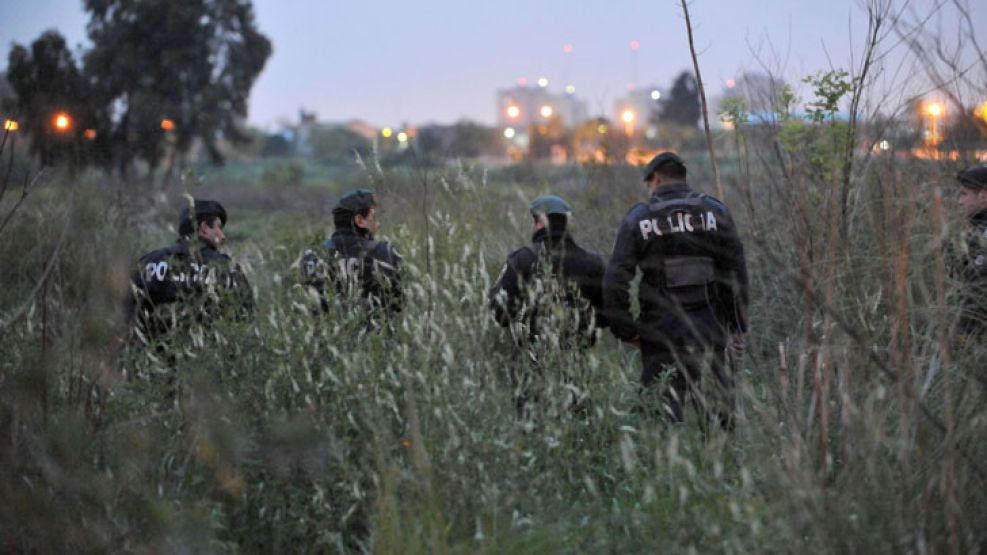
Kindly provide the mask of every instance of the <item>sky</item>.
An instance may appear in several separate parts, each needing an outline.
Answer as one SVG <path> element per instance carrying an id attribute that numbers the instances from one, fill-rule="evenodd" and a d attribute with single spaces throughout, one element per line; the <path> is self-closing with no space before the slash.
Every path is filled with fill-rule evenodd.
<path id="1" fill-rule="evenodd" d="M 251 94 L 248 121 L 272 132 L 283 122 L 296 120 L 300 108 L 315 112 L 321 121 L 363 120 L 377 126 L 454 122 L 464 118 L 489 124 L 495 120 L 495 90 L 512 86 L 522 77 L 532 83 L 545 76 L 552 91 L 559 92 L 569 83 L 588 104 L 592 114 L 606 114 L 632 81 L 641 88 L 656 85 L 667 91 L 677 73 L 692 67 L 681 6 L 677 0 L 499 0 L 495 2 L 452 0 L 375 0 L 254 0 L 258 28 L 272 40 L 274 51 Z M 852 49 L 860 50 L 867 22 L 858 0 L 692 0 L 690 10 L 702 74 L 710 94 L 721 90 L 725 82 L 746 70 L 759 69 L 754 51 L 776 72 L 792 81 L 830 67 L 848 67 Z M 71 45 L 85 45 L 87 19 L 80 0 L 0 0 L 0 67 L 12 42 L 27 44 L 49 28 L 59 29 Z M 977 28 L 987 29 L 987 7 L 972 1 Z M 913 5 L 926 5 L 933 0 L 914 0 Z M 640 47 L 635 51 L 629 46 L 635 39 Z"/>

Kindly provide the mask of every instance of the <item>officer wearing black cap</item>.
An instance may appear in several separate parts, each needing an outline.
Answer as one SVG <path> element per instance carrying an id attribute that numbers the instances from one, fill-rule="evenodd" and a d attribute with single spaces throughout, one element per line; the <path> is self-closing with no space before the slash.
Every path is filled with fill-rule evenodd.
<path id="1" fill-rule="evenodd" d="M 686 165 L 675 153 L 663 152 L 652 159 L 643 172 L 651 194 L 649 201 L 635 205 L 621 222 L 604 280 L 604 301 L 612 332 L 621 340 L 641 346 L 643 367 L 641 379 L 644 393 L 656 383 L 663 372 L 670 371 L 670 389 L 661 392 L 665 409 L 674 421 L 683 421 L 683 402 L 688 394 L 703 418 L 716 418 L 728 426 L 734 406 L 733 377 L 724 363 L 728 342 L 735 351 L 743 350 L 743 335 L 746 331 L 747 273 L 743 248 L 729 211 L 721 201 L 693 191 L 686 182 Z M 629 287 L 639 268 L 643 275 L 639 288 L 640 313 L 636 321 L 630 311 Z M 713 377 L 710 387 L 699 388 L 700 378 L 707 364 Z"/>
<path id="2" fill-rule="evenodd" d="M 178 225 L 179 238 L 174 244 L 148 253 L 140 258 L 137 269 L 132 277 L 132 294 L 128 301 L 128 316 L 135 324 L 138 338 L 145 342 L 162 336 L 177 321 L 170 309 L 179 301 L 190 301 L 185 309 L 194 309 L 196 319 L 201 321 L 206 314 L 229 308 L 242 315 L 252 308 L 252 291 L 240 268 L 220 249 L 225 242 L 224 228 L 227 221 L 227 213 L 218 201 L 200 200 L 189 197 L 189 203 L 180 210 Z"/>
<path id="3" fill-rule="evenodd" d="M 374 240 L 378 229 L 376 196 L 368 189 L 359 189 L 343 194 L 332 211 L 335 231 L 320 247 L 307 249 L 302 254 L 301 265 L 303 281 L 318 293 L 322 310 L 327 311 L 333 306 L 344 308 L 351 307 L 354 300 L 367 311 L 372 323 L 376 316 L 390 314 L 401 310 L 402 295 L 399 270 L 401 258 L 390 243 Z"/>
<path id="4" fill-rule="evenodd" d="M 960 288 L 955 298 L 960 310 L 959 319 L 957 326 L 957 337 L 960 343 L 966 343 L 973 339 L 982 337 L 987 326 L 987 166 L 983 165 L 964 170 L 957 175 L 957 181 L 960 187 L 957 202 L 960 210 L 969 223 L 969 227 L 961 238 L 947 245 L 946 257 L 951 276 L 960 282 Z"/>
<path id="5" fill-rule="evenodd" d="M 564 200 L 554 195 L 545 195 L 534 199 L 529 206 L 533 222 L 531 244 L 510 253 L 499 277 L 489 293 L 489 303 L 497 321 L 505 328 L 515 321 L 526 320 L 530 338 L 536 337 L 539 331 L 535 322 L 537 304 L 531 295 L 547 294 L 547 287 L 531 289 L 535 281 L 551 277 L 566 305 L 574 310 L 579 339 L 592 343 L 595 337 L 595 328 L 606 326 L 602 313 L 602 281 L 605 268 L 602 258 L 579 247 L 569 233 L 568 223 L 572 210 Z"/>

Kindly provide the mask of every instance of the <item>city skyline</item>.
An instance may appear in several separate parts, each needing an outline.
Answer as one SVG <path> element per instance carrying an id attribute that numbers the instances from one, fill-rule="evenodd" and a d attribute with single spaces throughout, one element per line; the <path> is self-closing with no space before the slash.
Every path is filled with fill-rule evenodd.
<path id="1" fill-rule="evenodd" d="M 493 95 L 526 79 L 530 86 L 546 77 L 549 91 L 561 95 L 569 85 L 587 104 L 589 114 L 611 116 L 614 101 L 626 94 L 629 85 L 668 87 L 679 72 L 692 69 L 680 4 L 671 0 L 659 3 L 638 1 L 572 3 L 552 0 L 531 4 L 513 0 L 492 4 L 465 5 L 451 0 L 432 0 L 417 5 L 387 1 L 373 5 L 325 4 L 299 0 L 254 0 L 258 26 L 273 42 L 274 52 L 251 93 L 248 121 L 271 131 L 283 121 L 295 121 L 300 108 L 316 113 L 321 121 L 363 120 L 378 127 L 404 124 L 447 123 L 467 119 L 491 125 L 498 118 Z M 761 69 L 752 50 L 759 50 L 763 60 L 796 86 L 803 75 L 849 64 L 852 46 L 861 44 L 867 16 L 851 1 L 838 5 L 770 0 L 746 0 L 737 2 L 694 2 L 690 7 L 703 76 L 710 94 L 718 93 L 727 81 L 745 71 Z M 79 0 L 38 0 L 0 6 L 0 19 L 16 22 L 0 32 L 0 44 L 4 49 L 3 67 L 12 42 L 27 44 L 51 27 L 62 33 L 73 47 L 85 43 L 86 18 Z M 987 9 L 974 12 L 975 23 L 987 25 Z"/>

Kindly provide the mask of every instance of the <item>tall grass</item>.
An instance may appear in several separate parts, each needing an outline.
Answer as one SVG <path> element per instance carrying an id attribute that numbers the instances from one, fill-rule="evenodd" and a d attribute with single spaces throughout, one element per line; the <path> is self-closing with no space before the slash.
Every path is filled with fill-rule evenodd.
<path id="1" fill-rule="evenodd" d="M 486 309 L 486 292 L 508 252 L 529 241 L 525 199 L 550 191 L 564 195 L 575 208 L 574 237 L 583 245 L 607 254 L 618 220 L 646 193 L 634 168 L 594 166 L 553 169 L 526 167 L 492 171 L 467 166 L 428 170 L 428 206 L 424 211 L 422 174 L 412 169 L 369 170 L 381 201 L 382 232 L 405 257 L 406 306 L 390 332 L 364 333 L 352 315 L 315 313 L 293 267 L 300 249 L 330 232 L 328 210 L 340 185 L 288 189 L 230 183 L 209 183 L 194 193 L 225 202 L 230 213 L 229 249 L 248 270 L 258 300 L 252 319 L 218 318 L 209 326 L 179 330 L 171 340 L 174 362 L 155 351 L 124 346 L 120 307 L 131 260 L 170 237 L 166 208 L 121 209 L 116 197 L 97 187 L 50 181 L 28 200 L 0 237 L 0 317 L 26 302 L 30 308 L 0 334 L 0 551 L 477 552 L 975 552 L 984 545 L 985 381 L 982 346 L 947 352 L 942 329 L 950 317 L 940 244 L 945 218 L 936 197 L 937 167 L 883 158 L 860 166 L 851 190 L 846 237 L 830 232 L 843 211 L 831 198 L 841 193 L 792 147 L 763 164 L 748 152 L 772 152 L 770 134 L 755 136 L 723 166 L 751 168 L 723 176 L 745 240 L 752 281 L 750 352 L 741 369 L 746 416 L 734 432 L 703 435 L 695 422 L 670 426 L 638 403 L 639 354 L 604 334 L 596 346 L 583 352 L 564 350 L 551 338 L 519 350 Z M 531 419 L 515 419 L 511 371 L 533 372 L 540 392 Z M 689 165 L 695 187 L 710 192 L 699 163 Z M 47 285 L 31 294 L 58 244 Z M 431 243 L 426 265 L 426 217 Z"/>

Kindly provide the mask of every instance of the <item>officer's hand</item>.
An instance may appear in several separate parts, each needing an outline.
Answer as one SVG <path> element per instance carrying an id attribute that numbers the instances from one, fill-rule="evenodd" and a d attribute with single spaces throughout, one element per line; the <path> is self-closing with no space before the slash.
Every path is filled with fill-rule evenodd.
<path id="1" fill-rule="evenodd" d="M 729 338 L 729 343 L 728 347 L 733 357 L 737 359 L 742 359 L 746 351 L 746 342 L 744 334 L 732 334 Z"/>

